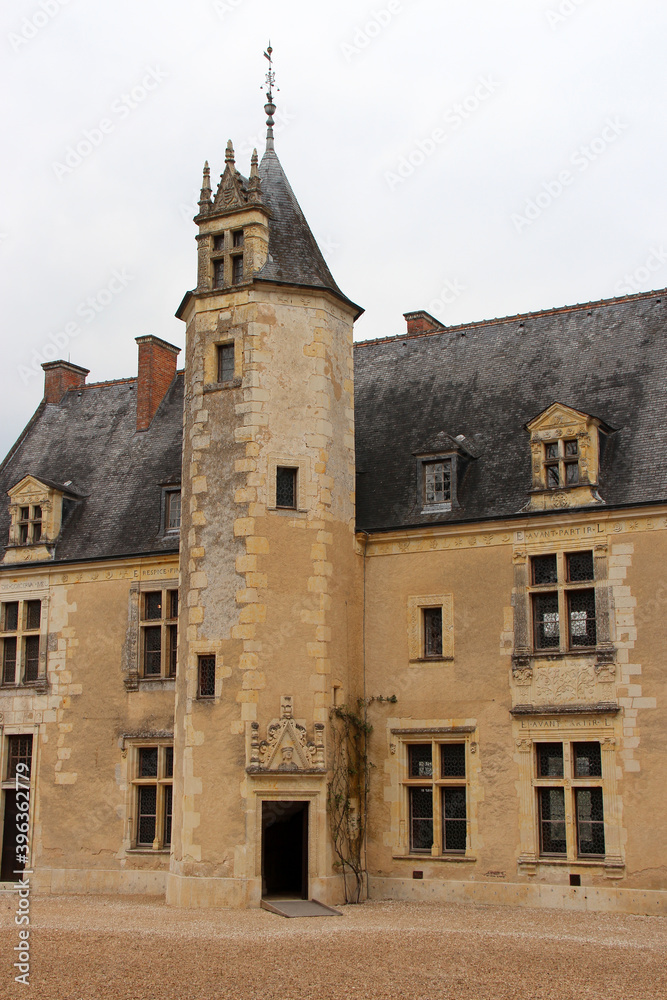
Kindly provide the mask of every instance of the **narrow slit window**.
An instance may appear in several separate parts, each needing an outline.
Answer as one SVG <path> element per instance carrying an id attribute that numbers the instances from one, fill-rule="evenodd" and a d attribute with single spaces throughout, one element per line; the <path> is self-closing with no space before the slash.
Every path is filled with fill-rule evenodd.
<path id="1" fill-rule="evenodd" d="M 424 654 L 425 658 L 434 658 L 441 657 L 443 652 L 442 608 L 423 608 L 423 615 L 424 641 Z"/>

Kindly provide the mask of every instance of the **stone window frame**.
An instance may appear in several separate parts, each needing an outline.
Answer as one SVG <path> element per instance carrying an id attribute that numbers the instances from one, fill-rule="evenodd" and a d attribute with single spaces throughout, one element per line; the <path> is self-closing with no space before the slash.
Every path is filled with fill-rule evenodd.
<path id="1" fill-rule="evenodd" d="M 391 754 L 395 757 L 398 777 L 399 832 L 399 844 L 394 847 L 393 855 L 394 859 L 433 860 L 456 862 L 473 862 L 477 860 L 475 850 L 477 846 L 476 785 L 478 781 L 478 756 L 477 727 L 473 725 L 463 725 L 391 729 Z M 466 851 L 444 850 L 442 789 L 466 787 Z M 410 788 L 431 787 L 433 791 L 433 844 L 430 850 L 414 850 L 411 845 Z M 447 744 L 465 744 L 465 778 L 448 777 L 440 775 L 441 759 L 441 747 Z M 432 776 L 409 777 L 410 747 L 430 744 L 432 749 L 432 761 L 435 765 Z"/>
<path id="2" fill-rule="evenodd" d="M 209 234 L 209 249 L 210 287 L 215 290 L 221 290 L 235 287 L 245 281 L 247 262 L 244 249 L 246 241 L 245 236 L 245 227 L 237 225 L 224 229 L 220 232 Z M 234 280 L 234 258 L 242 258 L 242 275 L 239 281 Z M 222 283 L 216 282 L 216 271 L 220 270 L 215 265 L 222 265 Z M 222 245 L 216 246 L 216 240 L 220 240 L 222 237 Z M 241 242 L 236 242 L 239 234 L 241 235 Z"/>
<path id="3" fill-rule="evenodd" d="M 307 490 L 309 479 L 309 459 L 305 457 L 298 457 L 282 454 L 268 456 L 267 483 L 267 509 L 274 512 L 294 516 L 295 513 L 304 513 L 308 511 L 307 498 Z M 296 470 L 296 506 L 291 508 L 277 506 L 276 499 L 277 473 L 278 468 L 290 468 Z"/>
<path id="4" fill-rule="evenodd" d="M 127 788 L 126 813 L 127 822 L 126 851 L 130 853 L 149 854 L 164 854 L 169 855 L 173 838 L 173 750 L 174 744 L 173 733 L 152 735 L 126 736 L 122 737 L 122 756 L 126 758 Z M 156 835 L 151 845 L 139 842 L 139 787 L 152 785 L 156 786 Z M 156 777 L 139 777 L 140 750 L 158 748 L 158 773 Z M 168 800 L 167 787 L 171 787 L 172 825 L 169 844 L 165 844 L 166 808 Z M 167 749 L 172 749 L 172 775 L 167 774 Z"/>
<path id="5" fill-rule="evenodd" d="M 423 665 L 437 664 L 454 659 L 454 638 L 453 593 L 413 596 L 408 597 L 407 608 L 408 654 L 409 662 Z M 428 610 L 440 607 L 442 615 L 442 653 L 438 656 L 427 656 L 425 648 L 424 621 L 424 610 Z"/>
<path id="6" fill-rule="evenodd" d="M 32 854 L 36 795 L 39 754 L 39 726 L 8 724 L 3 727 L 0 742 L 0 793 L 1 797 L 0 806 L 4 815 L 4 800 L 6 791 L 16 789 L 17 782 L 15 777 L 8 777 L 9 751 L 10 740 L 19 737 L 32 737 L 29 790 L 29 807 L 27 855 L 30 860 Z M 0 852 L 2 849 L 3 829 L 0 828 Z M 30 862 L 27 867 L 31 867 Z"/>
<path id="7" fill-rule="evenodd" d="M 529 668 L 534 660 L 541 659 L 550 661 L 575 657 L 596 657 L 596 672 L 608 669 L 615 656 L 615 648 L 611 641 L 611 636 L 608 555 L 608 543 L 595 543 L 592 538 L 578 539 L 564 539 L 556 545 L 553 541 L 515 550 L 513 557 L 514 581 L 512 602 L 514 610 L 514 637 L 513 668 L 515 672 Z M 532 594 L 545 587 L 535 588 L 531 582 L 531 559 L 537 556 L 556 554 L 558 558 L 564 560 L 566 555 L 585 551 L 593 551 L 594 578 L 588 589 L 595 590 L 596 628 L 596 643 L 595 647 L 567 648 L 564 638 L 567 630 L 561 627 L 561 642 L 559 648 L 534 648 Z M 552 585 L 552 589 L 565 590 L 569 587 L 574 588 L 564 580 L 559 580 L 558 584 Z"/>
<path id="8" fill-rule="evenodd" d="M 175 681 L 176 665 L 172 668 L 173 636 L 176 635 L 176 657 L 178 645 L 178 614 L 179 594 L 178 585 L 168 586 L 164 581 L 160 581 L 163 585 L 158 587 L 148 582 L 139 589 L 139 614 L 138 671 L 139 679 L 148 683 L 164 680 Z M 145 660 L 145 635 L 147 628 L 159 628 L 161 632 L 160 665 L 160 674 L 147 674 Z M 145 611 L 147 595 L 160 592 L 162 596 L 162 614 L 160 618 L 146 618 Z M 176 605 L 176 613 L 174 616 L 174 594 Z"/>
<path id="9" fill-rule="evenodd" d="M 14 594 L 5 591 L 0 599 L 0 694 L 14 692 L 18 689 L 36 690 L 42 694 L 48 687 L 47 664 L 48 630 L 48 616 L 49 600 L 46 591 L 41 589 L 35 592 Z M 25 639 L 35 637 L 39 638 L 38 665 L 37 676 L 30 680 L 25 680 Z M 4 682 L 4 640 L 16 637 L 16 649 L 17 653 L 14 677 L 14 682 Z M 27 604 L 31 601 L 40 601 L 40 623 L 38 629 L 27 629 Z M 9 604 L 18 604 L 17 629 L 5 630 L 5 607 Z"/>
<path id="10" fill-rule="evenodd" d="M 516 731 L 516 758 L 519 766 L 520 840 L 519 871 L 529 875 L 546 866 L 604 869 L 607 878 L 623 877 L 624 865 L 622 846 L 621 812 L 617 786 L 616 755 L 617 741 L 613 718 L 611 714 L 580 713 L 548 717 L 537 714 L 521 718 L 521 729 Z M 574 792 L 577 788 L 600 787 L 602 791 L 604 818 L 605 856 L 578 855 Z M 566 855 L 541 854 L 539 792 L 541 787 L 563 787 L 565 792 L 566 830 Z M 588 742 L 599 742 L 601 753 L 601 777 L 573 777 L 571 745 Z M 550 743 L 563 743 L 564 761 L 564 778 L 538 776 L 536 746 Z"/>
<path id="11" fill-rule="evenodd" d="M 243 371 L 243 336 L 240 330 L 236 329 L 232 331 L 220 332 L 206 350 L 204 364 L 204 393 L 220 391 L 225 391 L 241 387 Z M 234 350 L 234 374 L 232 379 L 219 382 L 220 370 L 220 348 L 233 346 Z"/>

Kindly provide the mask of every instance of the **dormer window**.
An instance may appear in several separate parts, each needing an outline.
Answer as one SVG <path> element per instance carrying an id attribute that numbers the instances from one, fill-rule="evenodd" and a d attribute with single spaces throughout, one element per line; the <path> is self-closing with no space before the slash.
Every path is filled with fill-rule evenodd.
<path id="1" fill-rule="evenodd" d="M 175 532 L 180 530 L 181 520 L 181 493 L 179 489 L 178 491 L 168 491 L 166 498 L 167 509 L 166 514 L 167 531 Z"/>
<path id="2" fill-rule="evenodd" d="M 597 418 L 559 403 L 554 403 L 526 425 L 531 440 L 532 470 L 531 500 L 524 509 L 531 510 L 580 506 L 603 502 L 597 491 L 599 482 L 603 440 L 613 429 Z"/>
<path id="3" fill-rule="evenodd" d="M 451 459 L 436 461 L 428 461 L 423 463 L 424 488 L 424 506 L 451 502 Z"/>
<path id="4" fill-rule="evenodd" d="M 39 543 L 42 538 L 42 509 L 41 505 L 31 505 L 29 506 L 21 506 L 19 509 L 18 530 L 19 536 L 18 540 L 20 545 Z"/>
<path id="5" fill-rule="evenodd" d="M 577 438 L 544 443 L 544 451 L 545 481 L 547 489 L 557 489 L 578 484 L 580 480 L 579 471 L 579 446 Z"/>

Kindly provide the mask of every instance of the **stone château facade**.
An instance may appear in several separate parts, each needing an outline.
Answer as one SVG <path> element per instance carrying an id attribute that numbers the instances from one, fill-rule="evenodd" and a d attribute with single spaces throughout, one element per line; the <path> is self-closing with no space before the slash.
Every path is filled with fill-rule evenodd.
<path id="1" fill-rule="evenodd" d="M 177 371 L 178 349 L 154 336 L 139 337 L 138 377 L 88 385 L 86 369 L 62 360 L 46 364 L 44 399 L 0 468 L 5 503 L 0 506 L 0 775 L 2 779 L 2 880 L 16 880 L 17 766 L 31 767 L 29 853 L 34 885 L 47 892 L 151 892 L 184 906 L 257 906 L 265 896 L 289 894 L 338 903 L 343 887 L 332 846 L 327 789 L 331 774 L 331 709 L 362 702 L 371 728 L 366 861 L 370 896 L 666 912 L 667 857 L 661 832 L 667 678 L 664 662 L 664 569 L 667 553 L 667 451 L 664 438 L 666 293 L 654 293 L 449 328 L 424 312 L 407 313 L 405 335 L 353 345 L 353 324 L 361 311 L 334 282 L 275 154 L 270 120 L 266 151 L 242 177 L 230 142 L 217 191 L 205 166 L 198 217 L 198 279 L 177 311 L 186 324 L 185 371 Z"/>

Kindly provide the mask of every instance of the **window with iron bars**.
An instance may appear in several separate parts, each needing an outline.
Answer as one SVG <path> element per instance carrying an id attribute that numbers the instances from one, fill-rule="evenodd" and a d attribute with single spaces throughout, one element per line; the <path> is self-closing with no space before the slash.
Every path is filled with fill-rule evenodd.
<path id="1" fill-rule="evenodd" d="M 37 681 L 39 677 L 40 635 L 42 604 L 41 600 L 32 600 L 20 601 L 3 602 L 0 608 L 0 641 L 2 656 L 2 686 L 10 686 L 20 684 L 29 684 Z"/>
<path id="2" fill-rule="evenodd" d="M 172 828 L 173 778 L 173 745 L 160 743 L 159 744 L 137 745 L 133 747 L 132 767 L 133 771 L 132 784 L 134 807 L 133 847 L 154 849 L 158 850 L 168 848 L 171 843 Z"/>
<path id="3" fill-rule="evenodd" d="M 290 467 L 278 466 L 276 469 L 276 508 L 297 509 L 297 492 L 298 472 L 297 468 Z"/>
<path id="4" fill-rule="evenodd" d="M 215 697 L 215 655 L 200 655 L 198 658 L 198 699 L 211 699 Z"/>
<path id="5" fill-rule="evenodd" d="M 409 835 L 409 853 L 414 854 L 465 854 L 468 842 L 468 830 L 466 742 L 443 742 L 434 740 L 429 742 L 407 744 L 407 773 L 403 783 L 407 800 Z"/>
<path id="6" fill-rule="evenodd" d="M 432 658 L 441 658 L 443 654 L 443 644 L 442 611 L 442 607 L 422 608 L 423 636 L 423 655 L 425 659 Z"/>
<path id="7" fill-rule="evenodd" d="M 592 550 L 534 556 L 530 560 L 530 581 L 533 627 L 533 645 L 535 650 L 562 652 L 595 647 L 597 637 L 594 580 L 594 564 Z"/>
<path id="8" fill-rule="evenodd" d="M 534 784 L 537 801 L 540 856 L 568 858 L 599 858 L 605 856 L 605 835 L 600 742 L 596 741 L 535 742 L 535 773 Z"/>
<path id="9" fill-rule="evenodd" d="M 178 616 L 178 591 L 174 589 L 159 590 L 143 592 L 140 596 L 141 620 L 140 624 L 141 640 L 141 675 L 146 679 L 173 678 L 176 674 L 178 634 L 177 620 Z"/>

